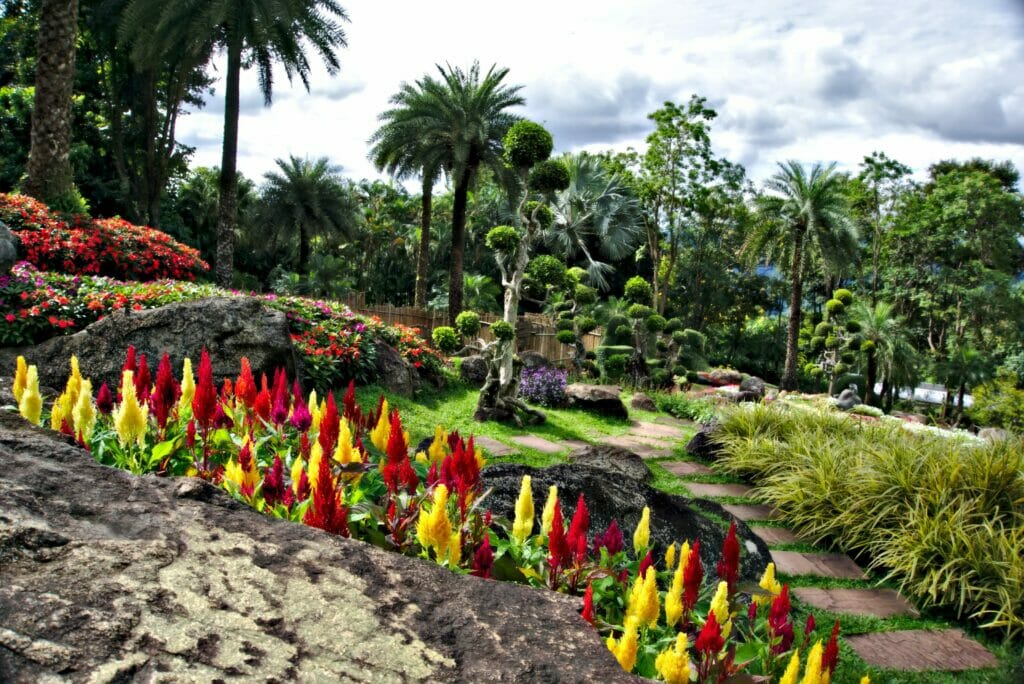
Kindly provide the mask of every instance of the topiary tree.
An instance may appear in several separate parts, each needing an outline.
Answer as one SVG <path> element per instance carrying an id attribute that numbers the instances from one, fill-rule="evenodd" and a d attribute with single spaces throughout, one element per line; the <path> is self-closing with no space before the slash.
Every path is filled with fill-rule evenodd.
<path id="1" fill-rule="evenodd" d="M 804 368 L 806 375 L 815 381 L 828 378 L 828 393 L 831 397 L 837 389 L 838 380 L 852 372 L 863 343 L 859 323 L 849 318 L 847 314 L 847 308 L 854 303 L 854 296 L 849 289 L 837 289 L 825 304 L 826 320 L 816 323 L 804 347 L 806 357 L 813 360 L 808 362 Z"/>
<path id="2" fill-rule="evenodd" d="M 533 245 L 546 227 L 551 225 L 552 215 L 548 206 L 554 193 L 567 187 L 569 179 L 568 170 L 560 162 L 548 160 L 554 145 L 550 134 L 542 125 L 524 119 L 512 125 L 503 141 L 506 160 L 518 176 L 520 185 L 514 225 L 494 227 L 487 235 L 486 245 L 493 250 L 501 274 L 504 296 L 503 320 L 490 325 L 496 339 L 484 346 L 481 352 L 487 362 L 488 374 L 480 394 L 474 418 L 481 421 L 510 419 L 522 426 L 521 414 L 525 414 L 531 422 L 542 422 L 546 417 L 544 413 L 526 404 L 518 396 L 521 368 L 516 352 L 516 320 Z"/>

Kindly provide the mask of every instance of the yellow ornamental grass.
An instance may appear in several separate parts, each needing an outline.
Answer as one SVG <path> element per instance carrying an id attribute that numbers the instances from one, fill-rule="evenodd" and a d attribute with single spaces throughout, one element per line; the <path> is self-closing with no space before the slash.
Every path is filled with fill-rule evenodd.
<path id="1" fill-rule="evenodd" d="M 770 562 L 767 566 L 759 583 L 759 587 L 765 591 L 769 595 L 754 595 L 753 600 L 760 606 L 770 605 L 774 598 L 780 594 L 782 590 L 781 584 L 776 580 L 775 573 L 775 564 Z"/>
<path id="2" fill-rule="evenodd" d="M 674 573 L 672 583 L 666 595 L 665 602 L 666 621 L 669 626 L 675 626 L 681 618 L 683 613 L 683 606 L 682 597 L 684 589 L 684 575 L 687 563 L 689 559 L 690 551 L 688 542 L 684 542 L 679 553 L 679 561 Z"/>
<path id="3" fill-rule="evenodd" d="M 183 362 L 181 389 L 181 394 L 178 405 L 179 416 L 191 416 L 192 406 L 192 402 L 196 389 L 191 360 L 186 357 Z"/>
<path id="4" fill-rule="evenodd" d="M 714 613 L 718 623 L 722 628 L 722 634 L 723 638 L 727 638 L 731 631 L 731 617 L 729 613 L 728 594 L 728 586 L 727 582 L 721 581 L 718 585 L 710 606 L 710 612 Z"/>
<path id="5" fill-rule="evenodd" d="M 822 674 L 822 665 L 823 649 L 821 639 L 815 643 L 810 652 L 805 667 L 805 674 L 800 684 L 827 684 L 827 679 L 823 681 Z"/>
<path id="6" fill-rule="evenodd" d="M 447 444 L 448 434 L 440 425 L 436 425 L 433 438 L 427 452 L 428 460 L 432 463 L 438 463 L 442 462 L 447 454 Z"/>
<path id="7" fill-rule="evenodd" d="M 88 442 L 91 438 L 93 429 L 95 425 L 97 412 L 93 400 L 91 382 L 83 379 L 76 403 L 72 411 L 75 432 L 83 441 Z"/>
<path id="8" fill-rule="evenodd" d="M 662 679 L 669 684 L 688 684 L 690 676 L 690 664 L 688 654 L 688 642 L 686 634 L 680 632 L 672 646 L 659 654 L 655 661 L 655 667 Z"/>
<path id="9" fill-rule="evenodd" d="M 551 484 L 542 514 L 542 526 L 541 533 L 544 537 L 550 535 L 555 509 L 558 499 L 558 493 L 557 486 Z"/>
<path id="10" fill-rule="evenodd" d="M 444 559 L 452 536 L 452 527 L 447 513 L 448 491 L 444 484 L 438 484 L 433 494 L 432 505 L 428 512 L 421 506 L 418 516 L 417 525 L 417 537 L 423 549 L 432 548 L 438 562 Z"/>
<path id="11" fill-rule="evenodd" d="M 512 535 L 520 544 L 524 543 L 532 532 L 534 523 L 534 506 L 532 496 L 531 476 L 523 476 L 520 492 L 516 504 Z"/>
<path id="12" fill-rule="evenodd" d="M 631 672 L 636 663 L 639 641 L 637 620 L 628 616 L 624 629 L 623 635 L 617 640 L 610 634 L 605 644 L 615 657 L 620 665 L 625 671 Z"/>
<path id="13" fill-rule="evenodd" d="M 42 408 L 43 401 L 39 390 L 38 369 L 34 364 L 27 367 L 25 386 L 19 401 L 19 412 L 26 420 L 35 425 L 39 425 L 41 420 Z"/>
<path id="14" fill-rule="evenodd" d="M 779 684 L 797 684 L 797 680 L 799 673 L 799 650 L 795 650 L 790 660 L 783 675 L 779 680 Z"/>
<path id="15" fill-rule="evenodd" d="M 16 360 L 16 370 L 12 388 L 12 392 L 14 396 L 16 403 L 20 403 L 22 395 L 26 387 L 27 381 L 27 372 L 28 368 L 26 360 L 23 356 L 18 356 Z"/>
<path id="16" fill-rule="evenodd" d="M 672 543 L 667 550 L 665 556 L 665 566 L 667 570 L 673 569 L 676 559 L 676 547 L 675 543 Z"/>
<path id="17" fill-rule="evenodd" d="M 139 404 L 135 391 L 133 378 L 134 374 L 130 369 L 122 372 L 122 384 L 121 389 L 122 401 L 115 412 L 114 421 L 115 428 L 121 445 L 126 447 L 133 442 L 137 442 L 140 447 L 144 445 L 148 416 L 148 408 Z"/>
<path id="18" fill-rule="evenodd" d="M 642 551 L 646 550 L 649 544 L 650 536 L 650 508 L 645 506 L 642 512 L 641 518 L 634 532 L 633 539 L 634 549 L 638 558 L 641 556 Z"/>
<path id="19" fill-rule="evenodd" d="M 643 577 L 637 577 L 632 587 L 628 601 L 626 614 L 627 618 L 635 617 L 639 624 L 645 624 L 651 628 L 656 627 L 660 613 L 660 605 L 654 568 L 650 566 Z"/>

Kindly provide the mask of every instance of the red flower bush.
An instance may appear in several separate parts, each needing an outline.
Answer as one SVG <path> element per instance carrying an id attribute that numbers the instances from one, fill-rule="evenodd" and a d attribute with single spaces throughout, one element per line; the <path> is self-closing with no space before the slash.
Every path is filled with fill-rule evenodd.
<path id="1" fill-rule="evenodd" d="M 93 220 L 87 216 L 75 216 L 66 220 L 48 209 L 45 205 L 29 197 L 0 193 L 0 219 L 9 225 L 22 242 L 26 260 L 41 270 L 83 275 L 99 275 L 141 281 L 170 279 L 190 281 L 209 271 L 209 266 L 201 259 L 197 250 L 177 242 L 165 233 L 145 226 L 138 226 L 119 218 Z"/>

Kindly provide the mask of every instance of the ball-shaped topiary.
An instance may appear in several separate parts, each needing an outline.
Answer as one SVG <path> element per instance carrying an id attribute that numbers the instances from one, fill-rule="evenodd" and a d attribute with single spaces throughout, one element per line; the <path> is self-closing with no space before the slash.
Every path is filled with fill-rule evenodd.
<path id="1" fill-rule="evenodd" d="M 856 360 L 856 353 L 849 351 L 840 354 L 840 358 L 843 363 L 848 365 L 853 364 Z"/>
<path id="2" fill-rule="evenodd" d="M 490 325 L 490 329 L 495 338 L 502 341 L 507 341 L 512 340 L 515 336 L 515 329 L 513 325 L 505 321 L 496 321 Z"/>
<path id="3" fill-rule="evenodd" d="M 854 352 L 860 350 L 863 340 L 862 336 L 858 334 L 849 337 L 845 346 L 845 349 Z"/>
<path id="4" fill-rule="evenodd" d="M 528 180 L 528 187 L 534 191 L 544 194 L 556 192 L 566 189 L 570 182 L 570 175 L 565 163 L 559 160 L 546 160 L 538 163 L 531 169 Z"/>
<path id="5" fill-rule="evenodd" d="M 580 284 L 588 273 L 583 269 L 579 267 L 573 267 L 567 270 L 567 282 L 576 285 Z"/>
<path id="6" fill-rule="evenodd" d="M 818 353 L 822 351 L 825 347 L 826 342 L 826 338 L 821 336 L 817 336 L 812 337 L 809 344 L 811 353 Z"/>
<path id="7" fill-rule="evenodd" d="M 626 281 L 624 288 L 624 298 L 628 301 L 633 303 L 649 305 L 652 301 L 653 293 L 650 283 L 640 276 L 635 276 Z"/>
<path id="8" fill-rule="evenodd" d="M 845 326 L 848 332 L 852 333 L 856 333 L 860 332 L 862 328 L 860 323 L 854 320 L 850 320 L 846 322 Z"/>
<path id="9" fill-rule="evenodd" d="M 541 125 L 535 122 L 527 120 L 520 120 L 511 126 L 505 136 L 503 142 L 505 157 L 514 168 L 529 168 L 540 162 L 548 159 L 553 149 L 553 139 L 550 133 Z"/>
<path id="10" fill-rule="evenodd" d="M 835 364 L 834 370 L 835 375 L 843 375 L 849 372 L 850 368 L 848 364 L 842 362 Z"/>
<path id="11" fill-rule="evenodd" d="M 806 375 L 813 376 L 816 370 L 820 370 L 816 364 L 812 362 L 808 362 L 804 367 L 804 371 Z"/>
<path id="12" fill-rule="evenodd" d="M 598 327 L 598 322 L 593 317 L 587 316 L 581 316 L 576 318 L 575 322 L 577 331 L 581 334 L 588 334 Z"/>
<path id="13" fill-rule="evenodd" d="M 565 285 L 567 271 L 564 262 L 552 255 L 539 255 L 530 260 L 526 271 L 528 275 L 540 285 L 560 288 Z"/>
<path id="14" fill-rule="evenodd" d="M 671 333 L 673 342 L 681 345 L 685 342 L 687 338 L 686 334 L 684 330 L 676 330 Z"/>
<path id="15" fill-rule="evenodd" d="M 493 227 L 487 234 L 485 240 L 485 244 L 491 249 L 498 252 L 509 255 L 513 254 L 517 251 L 521 238 L 519 231 L 514 227 L 505 225 Z"/>
<path id="16" fill-rule="evenodd" d="M 814 329 L 814 336 L 822 337 L 826 337 L 833 332 L 834 328 L 832 324 L 825 322 L 821 322 L 816 325 Z"/>
<path id="17" fill-rule="evenodd" d="M 557 320 L 572 320 L 574 317 L 570 310 L 564 310 L 557 314 Z"/>
<path id="18" fill-rule="evenodd" d="M 561 319 L 556 320 L 556 331 L 574 330 L 574 320 L 571 318 L 567 318 Z"/>
<path id="19" fill-rule="evenodd" d="M 668 319 L 664 332 L 667 334 L 672 334 L 677 331 L 683 329 L 683 325 L 682 320 L 676 317 Z"/>
<path id="20" fill-rule="evenodd" d="M 476 312 L 470 311 L 463 311 L 456 317 L 455 324 L 455 328 L 458 333 L 464 337 L 471 337 L 478 334 L 481 326 L 480 317 Z"/>
<path id="21" fill-rule="evenodd" d="M 574 290 L 574 300 L 581 305 L 587 305 L 594 304 L 598 298 L 598 291 L 594 288 L 581 284 L 577 284 Z"/>
<path id="22" fill-rule="evenodd" d="M 825 347 L 828 349 L 837 349 L 840 344 L 840 339 L 833 335 L 831 335 L 826 338 L 825 343 Z"/>
<path id="23" fill-rule="evenodd" d="M 630 336 L 632 333 L 632 328 L 628 325 L 620 325 L 614 331 L 616 335 L 621 338 Z"/>
<path id="24" fill-rule="evenodd" d="M 530 201 L 525 203 L 524 208 L 524 214 L 530 221 L 535 221 L 542 231 L 550 229 L 554 222 L 554 215 L 550 208 L 545 204 L 537 201 Z"/>
<path id="25" fill-rule="evenodd" d="M 667 323 L 666 319 L 662 316 L 658 314 L 654 314 L 647 317 L 645 321 L 645 326 L 648 331 L 656 333 L 664 330 Z"/>
<path id="26" fill-rule="evenodd" d="M 596 359 L 597 357 L 596 352 L 592 350 L 587 350 L 585 353 L 585 358 L 592 361 Z"/>
<path id="27" fill-rule="evenodd" d="M 848 306 L 853 303 L 854 297 L 853 293 L 849 290 L 844 288 L 840 288 L 833 292 L 833 299 L 840 301 L 846 306 Z"/>
<path id="28" fill-rule="evenodd" d="M 826 310 L 830 317 L 835 317 L 844 313 L 845 309 L 843 302 L 837 299 L 831 299 L 826 302 L 825 306 Z"/>
<path id="29" fill-rule="evenodd" d="M 860 351 L 864 353 L 869 354 L 874 352 L 876 348 L 876 343 L 872 340 L 863 340 L 860 346 Z"/>
<path id="30" fill-rule="evenodd" d="M 639 303 L 637 303 L 630 306 L 627 311 L 627 316 L 632 319 L 637 320 L 645 319 L 653 313 L 653 309 L 649 306 Z"/>
<path id="31" fill-rule="evenodd" d="M 702 333 L 696 330 L 690 329 L 685 329 L 684 332 L 685 337 L 684 342 L 686 347 L 691 350 L 703 353 L 706 346 L 706 336 Z"/>
<path id="32" fill-rule="evenodd" d="M 656 348 L 658 352 L 663 353 L 667 351 L 669 346 L 667 341 L 659 338 L 656 342 Z"/>
<path id="33" fill-rule="evenodd" d="M 610 356 L 604 361 L 603 368 L 605 374 L 612 379 L 618 379 L 624 371 L 628 362 L 628 356 L 624 354 L 615 354 Z"/>
<path id="34" fill-rule="evenodd" d="M 559 330 L 556 334 L 557 341 L 562 344 L 574 344 L 576 340 L 576 335 L 572 329 L 568 329 L 566 330 Z"/>
<path id="35" fill-rule="evenodd" d="M 688 369 L 684 365 L 678 364 L 672 368 L 673 375 L 686 380 Z"/>
<path id="36" fill-rule="evenodd" d="M 434 329 L 432 333 L 432 340 L 435 347 L 443 353 L 447 354 L 451 354 L 459 349 L 459 339 L 457 333 L 452 327 L 445 326 L 441 326 Z"/>

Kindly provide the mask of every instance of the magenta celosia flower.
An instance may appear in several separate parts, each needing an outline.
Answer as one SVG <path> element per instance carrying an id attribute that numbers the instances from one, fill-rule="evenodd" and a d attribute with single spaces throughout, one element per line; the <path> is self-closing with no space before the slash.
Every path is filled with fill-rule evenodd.
<path id="1" fill-rule="evenodd" d="M 790 648 L 794 640 L 794 630 L 790 618 L 790 601 L 788 584 L 784 584 L 778 596 L 773 599 L 770 607 L 768 619 L 768 627 L 770 638 L 780 640 L 772 648 L 772 652 L 777 655 L 787 652 Z"/>
<path id="2" fill-rule="evenodd" d="M 716 569 L 719 578 L 727 583 L 729 596 L 734 593 L 739 575 L 739 561 L 740 549 L 736 533 L 736 524 L 734 519 L 731 524 L 722 548 L 721 558 L 718 563 Z"/>
<path id="3" fill-rule="evenodd" d="M 485 533 L 482 542 L 475 553 L 473 563 L 471 574 L 478 577 L 485 578 L 490 578 L 494 560 L 494 554 L 489 540 L 489 536 Z"/>
<path id="4" fill-rule="evenodd" d="M 312 423 L 312 416 L 302 396 L 301 392 L 292 390 L 295 398 L 290 422 L 293 427 L 301 433 L 306 433 Z M 295 390 L 299 390 L 297 381 L 295 385 Z"/>
<path id="5" fill-rule="evenodd" d="M 272 394 L 273 399 L 271 413 L 271 419 L 274 424 L 280 427 L 287 420 L 290 409 L 290 398 L 284 369 L 279 368 L 275 373 L 274 387 Z"/>
<path id="6" fill-rule="evenodd" d="M 152 380 L 150 371 L 145 353 L 143 353 L 138 355 L 137 365 L 138 369 L 134 377 L 134 381 L 137 398 L 141 404 L 148 401 L 151 391 Z"/>
<path id="7" fill-rule="evenodd" d="M 101 386 L 97 394 L 96 402 L 97 410 L 104 415 L 110 415 L 113 410 L 114 402 L 112 394 L 108 385 L 104 382 Z"/>
<path id="8" fill-rule="evenodd" d="M 262 494 L 268 506 L 273 506 L 282 502 L 287 487 L 284 480 L 283 463 L 279 454 L 275 454 L 274 462 L 269 470 L 265 474 L 262 487 Z"/>
<path id="9" fill-rule="evenodd" d="M 606 548 L 609 556 L 613 556 L 621 551 L 624 547 L 624 542 L 622 533 L 615 519 L 613 519 L 606 530 L 601 534 L 595 537 L 593 546 L 595 555 L 600 555 L 600 548 Z"/>

